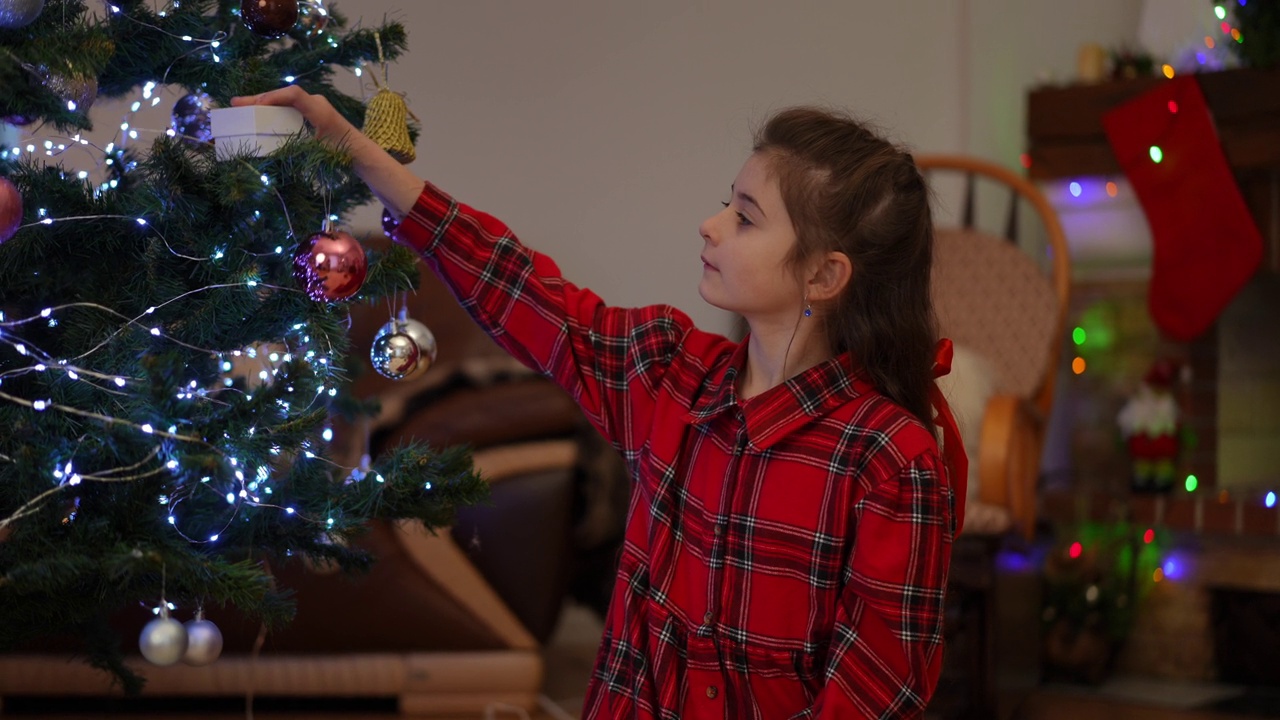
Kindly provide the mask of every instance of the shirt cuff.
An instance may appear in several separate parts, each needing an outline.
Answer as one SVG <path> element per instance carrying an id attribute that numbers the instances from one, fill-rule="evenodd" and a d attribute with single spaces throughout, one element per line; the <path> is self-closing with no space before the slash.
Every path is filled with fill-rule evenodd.
<path id="1" fill-rule="evenodd" d="M 425 182 L 423 189 L 413 207 L 391 234 L 394 240 L 410 247 L 424 255 L 433 252 L 436 246 L 458 214 L 458 204 L 452 197 L 429 182 Z"/>

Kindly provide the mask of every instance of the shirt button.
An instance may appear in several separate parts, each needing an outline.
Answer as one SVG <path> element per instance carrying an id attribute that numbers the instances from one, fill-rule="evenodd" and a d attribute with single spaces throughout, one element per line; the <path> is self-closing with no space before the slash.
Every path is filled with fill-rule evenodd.
<path id="1" fill-rule="evenodd" d="M 704 614 L 704 623 L 709 624 L 713 621 L 714 617 L 713 612 L 709 611 Z"/>
<path id="2" fill-rule="evenodd" d="M 708 686 L 706 690 L 706 694 L 708 698 L 713 699 L 717 697 L 718 693 L 716 686 Z"/>
<path id="3" fill-rule="evenodd" d="M 718 536 L 722 536 L 724 533 L 724 527 L 720 524 L 716 524 L 713 529 L 714 535 Z"/>

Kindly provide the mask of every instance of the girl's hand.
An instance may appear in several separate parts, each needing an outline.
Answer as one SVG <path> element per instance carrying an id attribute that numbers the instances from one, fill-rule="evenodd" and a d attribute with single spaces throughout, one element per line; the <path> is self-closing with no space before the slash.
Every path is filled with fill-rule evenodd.
<path id="1" fill-rule="evenodd" d="M 291 107 L 299 111 L 307 122 L 314 128 L 318 138 L 338 144 L 347 142 L 360 132 L 338 112 L 333 107 L 325 97 L 309 94 L 296 85 L 290 85 L 285 87 L 252 96 L 241 96 L 230 99 L 232 106 L 266 105 Z"/>
<path id="2" fill-rule="evenodd" d="M 295 84 L 257 95 L 232 98 L 232 106 L 266 105 L 291 107 L 299 111 L 307 122 L 313 127 L 318 138 L 340 147 L 351 155 L 355 172 L 398 219 L 404 217 L 412 207 L 423 187 L 423 181 L 393 158 L 382 148 L 350 123 L 322 96 L 308 94 Z"/>

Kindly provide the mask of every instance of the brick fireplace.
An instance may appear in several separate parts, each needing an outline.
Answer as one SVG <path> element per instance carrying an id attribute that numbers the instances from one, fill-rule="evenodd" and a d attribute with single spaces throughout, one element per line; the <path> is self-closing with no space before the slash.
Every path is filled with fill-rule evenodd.
<path id="1" fill-rule="evenodd" d="M 1280 684 L 1280 678 L 1230 676 L 1253 663 L 1277 663 L 1277 654 L 1242 661 L 1225 657 L 1224 634 L 1242 631 L 1233 618 L 1252 613 L 1280 628 L 1280 538 L 1280 502 L 1268 508 L 1267 495 L 1280 489 L 1280 70 L 1240 69 L 1202 75 L 1199 82 L 1214 116 L 1225 155 L 1266 244 L 1262 266 L 1209 332 L 1187 344 L 1171 343 L 1160 336 L 1145 310 L 1152 242 L 1140 209 L 1111 153 L 1100 119 L 1107 110 L 1164 81 L 1150 78 L 1035 89 L 1028 98 L 1029 177 L 1040 182 L 1061 214 L 1076 266 L 1069 323 L 1099 323 L 1111 336 L 1075 349 L 1088 364 L 1074 369 L 1070 343 L 1059 383 L 1059 398 L 1046 449 L 1042 516 L 1055 523 L 1117 520 L 1169 530 L 1176 543 L 1171 553 L 1179 572 L 1152 590 L 1118 661 L 1119 672 L 1168 678 Z M 1137 494 L 1129 489 L 1130 464 L 1114 419 L 1126 397 L 1134 391 L 1148 365 L 1157 357 L 1176 358 L 1184 369 L 1176 391 L 1183 416 L 1197 442 L 1180 456 L 1179 478 L 1196 478 L 1165 495 Z"/>

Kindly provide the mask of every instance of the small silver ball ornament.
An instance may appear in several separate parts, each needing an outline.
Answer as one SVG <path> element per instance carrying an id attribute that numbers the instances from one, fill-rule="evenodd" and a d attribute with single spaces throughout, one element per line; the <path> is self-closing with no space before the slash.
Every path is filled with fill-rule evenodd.
<path id="1" fill-rule="evenodd" d="M 434 363 L 438 353 L 437 343 L 433 333 L 424 323 L 410 318 L 405 318 L 397 321 L 399 325 L 399 331 L 409 336 L 420 349 L 421 355 L 416 370 L 405 378 L 410 379 L 423 375 Z"/>
<path id="2" fill-rule="evenodd" d="M 422 357 L 421 349 L 409 335 L 396 331 L 381 333 L 372 342 L 370 356 L 373 367 L 381 375 L 392 380 L 400 380 L 415 372 Z M 390 322 L 393 326 L 397 321 Z"/>
<path id="3" fill-rule="evenodd" d="M 330 17 L 323 5 L 323 0 L 300 0 L 298 4 L 298 18 L 295 28 L 308 38 L 315 38 L 322 35 L 329 22 Z"/>
<path id="4" fill-rule="evenodd" d="M 192 93 L 184 96 L 175 103 L 171 112 L 171 127 L 180 139 L 190 145 L 196 146 L 212 141 L 211 118 L 212 101 L 208 93 Z"/>
<path id="5" fill-rule="evenodd" d="M 44 0 L 0 0 L 0 28 L 15 29 L 24 27 L 34 21 L 40 14 L 44 7 Z"/>
<path id="6" fill-rule="evenodd" d="M 210 664 L 218 658 L 223 647 L 223 637 L 218 627 L 211 621 L 204 619 L 200 614 L 196 618 L 184 624 L 187 637 L 187 646 L 182 658 L 184 664 L 196 666 L 202 666 Z"/>
<path id="7" fill-rule="evenodd" d="M 169 617 L 166 611 L 162 611 L 161 616 L 147 623 L 141 631 L 139 639 L 139 648 L 142 655 L 151 663 L 158 666 L 167 666 L 174 665 L 182 659 L 187 647 L 187 633 L 183 624 Z"/>
<path id="8" fill-rule="evenodd" d="M 419 350 L 419 357 L 416 366 L 407 372 L 399 379 L 404 380 L 412 380 L 426 373 L 435 362 L 438 350 L 436 340 L 431 330 L 424 324 L 418 321 L 407 317 L 407 310 L 402 309 L 398 317 L 387 323 L 380 328 L 374 339 L 375 348 L 379 339 L 385 336 L 393 334 L 401 334 L 410 338 Z"/>

